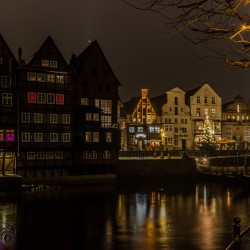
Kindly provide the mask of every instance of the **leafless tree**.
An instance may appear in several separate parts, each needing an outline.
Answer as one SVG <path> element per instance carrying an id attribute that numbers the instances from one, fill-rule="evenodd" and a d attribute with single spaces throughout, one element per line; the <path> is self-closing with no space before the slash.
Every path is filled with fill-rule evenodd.
<path id="1" fill-rule="evenodd" d="M 122 0 L 135 8 L 146 11 L 150 11 L 161 15 L 164 19 L 165 27 L 166 31 L 171 32 L 175 31 L 181 33 L 182 35 L 193 43 L 201 45 L 215 53 L 216 57 L 224 59 L 228 63 L 233 66 L 240 67 L 246 69 L 250 67 L 250 0 Z"/>

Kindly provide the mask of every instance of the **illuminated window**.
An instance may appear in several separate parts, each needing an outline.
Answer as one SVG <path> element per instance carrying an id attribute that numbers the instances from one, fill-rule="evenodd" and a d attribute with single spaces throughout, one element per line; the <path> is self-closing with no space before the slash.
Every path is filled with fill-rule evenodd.
<path id="1" fill-rule="evenodd" d="M 56 61 L 51 60 L 50 63 L 50 67 L 55 68 L 59 67 L 58 66 L 58 62 Z"/>
<path id="2" fill-rule="evenodd" d="M 160 129 L 161 131 L 160 127 L 155 127 L 155 133 L 160 133 Z"/>
<path id="3" fill-rule="evenodd" d="M 43 114 L 41 113 L 34 113 L 34 123 L 43 123 Z"/>
<path id="4" fill-rule="evenodd" d="M 56 151 L 55 154 L 55 159 L 63 159 L 63 152 L 61 151 Z"/>
<path id="5" fill-rule="evenodd" d="M 135 127 L 129 127 L 129 133 L 135 133 Z"/>
<path id="6" fill-rule="evenodd" d="M 55 83 L 55 75 L 53 74 L 47 74 L 47 82 L 50 83 Z"/>
<path id="7" fill-rule="evenodd" d="M 45 67 L 49 67 L 49 60 L 42 59 L 41 62 L 42 66 Z"/>
<path id="8" fill-rule="evenodd" d="M 97 151 L 84 151 L 83 155 L 83 159 L 97 159 Z"/>
<path id="9" fill-rule="evenodd" d="M 112 126 L 112 122 L 111 124 L 112 118 L 112 116 L 110 115 L 102 115 L 101 118 L 101 127 L 106 128 L 111 128 Z"/>
<path id="10" fill-rule="evenodd" d="M 4 141 L 4 130 L 1 129 L 0 132 L 0 141 Z"/>
<path id="11" fill-rule="evenodd" d="M 240 110 L 240 105 L 237 105 L 237 111 L 239 114 Z"/>
<path id="12" fill-rule="evenodd" d="M 12 94 L 10 93 L 2 93 L 2 105 L 6 107 L 12 107 Z"/>
<path id="13" fill-rule="evenodd" d="M 92 142 L 92 133 L 88 131 L 86 131 L 85 134 L 85 141 L 88 142 Z"/>
<path id="14" fill-rule="evenodd" d="M 58 142 L 58 133 L 50 133 L 50 142 Z"/>
<path id="15" fill-rule="evenodd" d="M 196 108 L 196 116 L 200 116 L 201 115 L 200 108 Z"/>
<path id="16" fill-rule="evenodd" d="M 24 142 L 30 142 L 30 133 L 28 132 L 22 132 L 21 135 L 21 141 Z"/>
<path id="17" fill-rule="evenodd" d="M 91 121 L 92 119 L 92 113 L 86 113 L 86 121 Z"/>
<path id="18" fill-rule="evenodd" d="M 57 75 L 56 78 L 56 83 L 60 83 L 63 84 L 64 82 L 64 76 L 60 75 Z"/>
<path id="19" fill-rule="evenodd" d="M 106 142 L 112 142 L 112 132 L 106 132 Z"/>
<path id="20" fill-rule="evenodd" d="M 14 130 L 6 130 L 5 139 L 7 141 L 15 141 L 15 135 Z"/>
<path id="21" fill-rule="evenodd" d="M 9 76 L 3 76 L 2 74 L 1 79 L 1 87 L 3 88 L 7 88 L 11 87 L 11 77 Z"/>
<path id="22" fill-rule="evenodd" d="M 27 93 L 28 97 L 28 103 L 36 103 L 36 93 L 34 92 L 29 92 Z"/>
<path id="23" fill-rule="evenodd" d="M 27 152 L 27 160 L 34 160 L 35 158 L 35 152 Z"/>
<path id="24" fill-rule="evenodd" d="M 110 159 L 110 151 L 104 151 L 103 154 L 103 159 Z"/>
<path id="25" fill-rule="evenodd" d="M 43 133 L 34 133 L 34 142 L 43 142 Z"/>
<path id="26" fill-rule="evenodd" d="M 36 81 L 36 73 L 30 72 L 28 72 L 27 75 L 27 80 L 30 81 Z"/>
<path id="27" fill-rule="evenodd" d="M 81 98 L 81 105 L 89 105 L 89 99 L 87 98 Z"/>
<path id="28" fill-rule="evenodd" d="M 93 116 L 93 121 L 99 121 L 99 114 L 98 113 L 94 113 Z"/>
<path id="29" fill-rule="evenodd" d="M 216 110 L 217 109 L 213 108 L 211 110 L 211 116 L 214 117 L 216 116 Z"/>
<path id="30" fill-rule="evenodd" d="M 30 121 L 30 113 L 21 113 L 21 121 L 24 123 L 29 123 Z"/>
<path id="31" fill-rule="evenodd" d="M 56 104 L 60 104 L 60 105 L 64 104 L 64 94 L 56 94 Z"/>
<path id="32" fill-rule="evenodd" d="M 70 114 L 62 114 L 62 123 L 65 124 L 70 124 Z"/>
<path id="33" fill-rule="evenodd" d="M 62 134 L 63 140 L 63 142 L 70 142 L 71 141 L 71 137 L 70 133 L 64 133 Z"/>
<path id="34" fill-rule="evenodd" d="M 143 133 L 143 127 L 138 127 L 137 130 L 139 133 Z"/>
<path id="35" fill-rule="evenodd" d="M 46 82 L 46 74 L 37 73 L 37 81 L 40 82 Z"/>
<path id="36" fill-rule="evenodd" d="M 208 114 L 208 108 L 204 108 L 204 115 L 207 116 Z"/>
<path id="37" fill-rule="evenodd" d="M 54 152 L 46 152 L 46 159 L 54 159 Z"/>
<path id="38" fill-rule="evenodd" d="M 245 132 L 244 135 L 245 141 L 250 142 L 250 126 L 246 126 L 245 128 Z"/>
<path id="39" fill-rule="evenodd" d="M 173 145 L 173 139 L 174 138 L 170 137 L 165 138 L 167 139 L 167 145 Z"/>
<path id="40" fill-rule="evenodd" d="M 99 132 L 93 132 L 93 142 L 99 142 Z"/>
<path id="41" fill-rule="evenodd" d="M 46 94 L 44 93 L 37 93 L 37 103 L 41 104 L 45 104 L 46 102 Z"/>
<path id="42" fill-rule="evenodd" d="M 106 114 L 112 114 L 112 100 L 111 100 L 95 99 L 95 106 L 99 108 Z"/>
<path id="43" fill-rule="evenodd" d="M 37 152 L 36 157 L 38 159 L 45 159 L 45 153 L 43 152 Z"/>
<path id="44" fill-rule="evenodd" d="M 58 114 L 50 114 L 50 123 L 53 124 L 57 124 L 58 122 Z"/>
<path id="45" fill-rule="evenodd" d="M 48 93 L 47 96 L 47 103 L 50 104 L 55 104 L 55 94 Z"/>

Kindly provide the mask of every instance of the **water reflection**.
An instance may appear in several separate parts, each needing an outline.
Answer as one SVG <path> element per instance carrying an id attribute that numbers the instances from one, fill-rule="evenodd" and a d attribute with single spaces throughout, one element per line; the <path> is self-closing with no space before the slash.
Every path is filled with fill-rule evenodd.
<path id="1" fill-rule="evenodd" d="M 0 220 L 10 223 L 16 223 L 18 228 L 15 249 L 47 249 L 99 249 L 127 249 L 143 249 L 147 250 L 161 249 L 208 250 L 225 249 L 231 239 L 233 217 L 238 216 L 242 218 L 242 230 L 248 226 L 250 215 L 249 206 L 250 201 L 249 194 L 240 188 L 214 184 L 196 184 L 192 183 L 172 184 L 174 183 L 153 185 L 139 183 L 132 185 L 112 186 L 105 186 L 69 188 L 62 188 L 58 190 L 50 190 L 30 192 L 23 192 L 19 200 L 15 199 L 11 202 L 1 202 L 0 211 Z M 243 240 L 242 249 L 249 249 L 250 245 L 249 237 Z"/>

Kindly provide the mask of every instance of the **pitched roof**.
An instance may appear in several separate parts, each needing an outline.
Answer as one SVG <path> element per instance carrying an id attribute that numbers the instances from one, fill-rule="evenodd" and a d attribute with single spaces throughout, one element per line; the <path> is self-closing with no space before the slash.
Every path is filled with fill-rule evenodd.
<path id="1" fill-rule="evenodd" d="M 158 116 L 161 115 L 162 111 L 162 106 L 167 103 L 167 96 L 166 94 L 162 94 L 162 95 L 151 98 L 149 98 L 150 101 L 155 111 Z"/>

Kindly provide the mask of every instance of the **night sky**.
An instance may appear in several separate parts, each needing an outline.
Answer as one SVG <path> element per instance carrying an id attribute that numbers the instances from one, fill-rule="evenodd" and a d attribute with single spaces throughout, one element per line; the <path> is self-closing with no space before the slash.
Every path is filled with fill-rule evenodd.
<path id="1" fill-rule="evenodd" d="M 23 57 L 28 63 L 33 54 L 38 50 L 49 34 L 52 37 L 65 58 L 69 62 L 70 57 L 73 52 L 77 55 L 87 47 L 90 41 L 97 40 L 116 76 L 122 85 L 120 89 L 120 94 L 122 101 L 128 101 L 131 97 L 140 95 L 140 88 L 148 88 L 150 97 L 160 95 L 177 86 L 186 91 L 208 82 L 222 98 L 223 103 L 234 100 L 235 95 L 241 94 L 248 103 L 250 99 L 250 72 L 241 69 L 229 70 L 225 63 L 214 58 L 204 59 L 197 57 L 200 53 L 200 49 L 192 45 L 177 34 L 171 34 L 164 32 L 164 20 L 155 14 L 137 10 L 125 4 L 120 0 L 16 0 L 9 0 L 1 3 L 0 16 L 0 31 L 16 57 L 18 48 L 23 47 Z"/>

